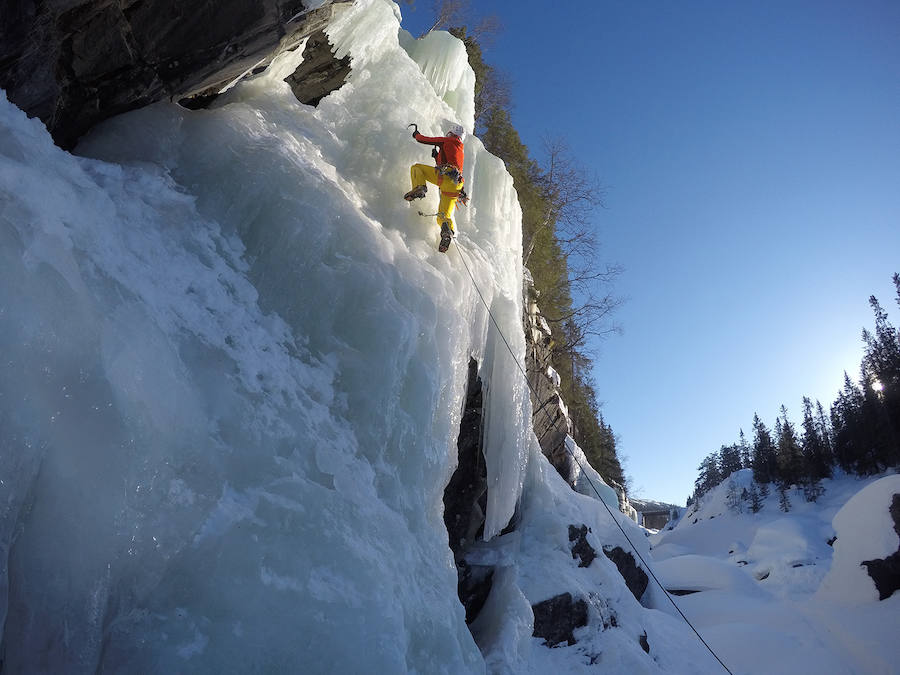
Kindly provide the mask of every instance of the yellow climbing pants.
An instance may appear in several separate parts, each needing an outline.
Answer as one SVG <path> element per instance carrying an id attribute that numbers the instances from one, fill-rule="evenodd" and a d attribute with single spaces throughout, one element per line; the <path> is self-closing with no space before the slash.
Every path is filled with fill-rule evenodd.
<path id="1" fill-rule="evenodd" d="M 448 176 L 440 176 L 437 167 L 423 164 L 416 164 L 411 167 L 411 177 L 412 189 L 427 182 L 440 186 L 440 199 L 436 221 L 439 227 L 445 221 L 449 224 L 451 231 L 455 232 L 455 225 L 452 218 L 460 191 L 464 185 L 464 181 L 456 182 Z"/>

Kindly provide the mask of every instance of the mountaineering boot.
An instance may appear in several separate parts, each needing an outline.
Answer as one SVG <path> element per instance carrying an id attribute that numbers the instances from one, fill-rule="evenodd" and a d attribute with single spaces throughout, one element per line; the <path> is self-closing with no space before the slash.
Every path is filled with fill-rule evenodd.
<path id="1" fill-rule="evenodd" d="M 441 226 L 441 238 L 439 246 L 439 252 L 446 252 L 448 249 L 453 236 L 453 231 L 448 222 L 444 221 Z"/>
<path id="2" fill-rule="evenodd" d="M 415 199 L 420 199 L 426 197 L 427 187 L 423 184 L 415 187 L 404 195 L 404 199 L 407 201 L 412 201 Z"/>

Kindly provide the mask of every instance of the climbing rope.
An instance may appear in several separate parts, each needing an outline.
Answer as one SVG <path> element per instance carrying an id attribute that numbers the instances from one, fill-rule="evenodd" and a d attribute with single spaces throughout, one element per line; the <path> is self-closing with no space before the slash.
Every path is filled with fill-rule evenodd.
<path id="1" fill-rule="evenodd" d="M 597 487 L 585 471 L 584 467 L 566 443 L 563 444 L 566 450 L 579 467 L 603 506 L 645 568 L 678 613 L 687 624 L 710 653 L 720 664 L 729 675 L 734 675 L 705 640 L 678 606 L 644 559 L 610 508 L 602 497 Z M 457 239 L 457 249 L 459 253 L 459 257 L 470 278 L 498 333 L 524 378 L 526 384 L 537 401 L 541 399 L 528 380 L 527 372 L 516 356 L 484 297 L 462 253 L 462 249 L 459 239 Z M 546 408 L 542 408 L 551 424 L 555 426 L 555 422 L 550 416 Z"/>

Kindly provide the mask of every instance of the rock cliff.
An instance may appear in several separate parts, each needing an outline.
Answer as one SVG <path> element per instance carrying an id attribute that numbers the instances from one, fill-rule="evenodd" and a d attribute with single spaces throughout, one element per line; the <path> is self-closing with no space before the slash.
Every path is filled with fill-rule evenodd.
<path id="1" fill-rule="evenodd" d="M 30 116 L 41 118 L 58 145 L 70 150 L 82 134 L 103 119 L 162 100 L 185 101 L 189 107 L 198 107 L 241 76 L 264 69 L 279 52 L 297 48 L 303 40 L 320 32 L 344 0 L 308 9 L 301 0 L 203 0 L 189 3 L 167 0 L 11 0 L 5 4 L 0 29 L 0 88 L 6 89 L 8 98 Z M 321 39 L 315 42 L 327 63 L 330 51 Z M 302 89 L 303 74 L 291 82 L 295 89 Z M 317 64 L 321 73 L 322 57 L 308 60 Z M 307 101 L 325 95 L 319 92 L 307 97 Z"/>
<path id="2" fill-rule="evenodd" d="M 552 367 L 552 340 L 550 326 L 541 312 L 537 302 L 539 295 L 532 282 L 530 274 L 526 273 L 523 285 L 525 314 L 524 321 L 527 348 L 526 365 L 533 409 L 533 427 L 543 453 L 558 472 L 573 489 L 594 496 L 590 484 L 586 485 L 584 466 L 587 461 L 572 439 L 576 431 L 560 391 L 560 376 Z M 623 486 L 605 477 L 601 481 L 615 491 L 619 510 L 637 522 L 637 513 L 629 502 Z"/>

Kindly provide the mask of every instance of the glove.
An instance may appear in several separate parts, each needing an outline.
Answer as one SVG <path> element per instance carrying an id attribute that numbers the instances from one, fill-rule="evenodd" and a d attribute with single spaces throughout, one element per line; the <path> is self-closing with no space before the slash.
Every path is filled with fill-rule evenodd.
<path id="1" fill-rule="evenodd" d="M 432 149 L 431 156 L 436 159 L 439 155 L 439 151 L 436 147 Z"/>

